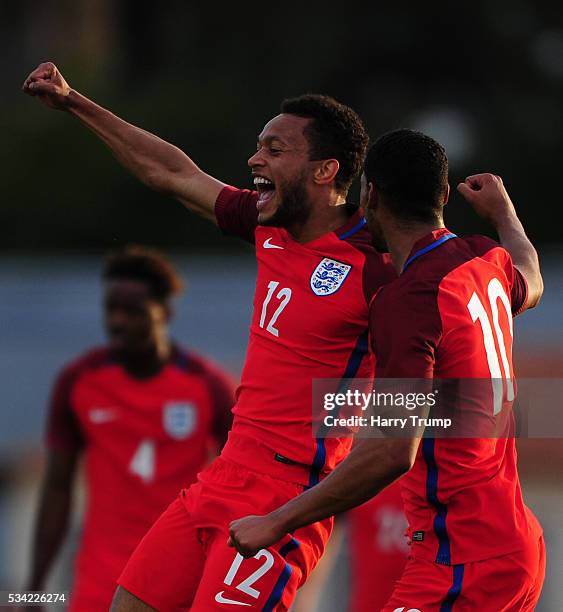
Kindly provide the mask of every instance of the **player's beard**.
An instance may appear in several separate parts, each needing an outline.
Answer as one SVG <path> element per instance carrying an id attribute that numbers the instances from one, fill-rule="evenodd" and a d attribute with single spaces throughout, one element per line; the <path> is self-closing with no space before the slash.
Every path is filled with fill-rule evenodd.
<path id="1" fill-rule="evenodd" d="M 260 224 L 264 226 L 281 227 L 288 228 L 292 226 L 301 225 L 307 221 L 311 212 L 311 204 L 308 197 L 306 189 L 306 176 L 304 171 L 302 174 L 293 180 L 280 183 L 278 182 L 276 187 L 280 195 L 280 202 L 278 207 L 272 216 Z"/>
<path id="2" fill-rule="evenodd" d="M 365 214 L 371 236 L 373 247 L 379 252 L 384 253 L 389 251 L 388 247 L 380 224 L 373 209 L 366 208 Z"/>

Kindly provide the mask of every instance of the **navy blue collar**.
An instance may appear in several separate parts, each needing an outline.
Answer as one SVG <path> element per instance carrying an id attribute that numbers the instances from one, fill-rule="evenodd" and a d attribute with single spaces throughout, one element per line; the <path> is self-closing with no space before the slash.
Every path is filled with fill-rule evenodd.
<path id="1" fill-rule="evenodd" d="M 411 263 L 419 257 L 438 247 L 450 239 L 458 237 L 457 235 L 444 228 L 433 232 L 432 233 L 416 243 L 411 254 L 406 261 L 402 269 L 403 273 Z M 417 246 L 421 245 L 421 243 L 428 242 L 429 238 L 433 241 L 415 250 Z M 436 239 L 436 234 L 441 235 Z"/>

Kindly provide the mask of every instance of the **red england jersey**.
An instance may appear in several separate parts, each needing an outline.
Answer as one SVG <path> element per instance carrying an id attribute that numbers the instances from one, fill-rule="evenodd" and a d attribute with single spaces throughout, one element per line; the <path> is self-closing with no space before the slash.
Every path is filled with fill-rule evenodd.
<path id="1" fill-rule="evenodd" d="M 222 444 L 231 422 L 230 410 L 234 401 L 234 388 L 229 378 L 213 365 L 193 353 L 174 347 L 171 360 L 153 377 L 141 379 L 131 377 L 106 348 L 95 349 L 64 368 L 55 384 L 49 412 L 47 438 L 48 447 L 55 450 L 80 451 L 84 452 L 87 499 L 82 536 L 75 567 L 75 578 L 70 608 L 81 612 L 108 609 L 116 587 L 116 580 L 129 557 L 143 536 L 182 488 L 191 484 L 207 461 L 212 441 Z"/>
<path id="2" fill-rule="evenodd" d="M 409 553 L 409 548 L 406 536 L 407 526 L 399 482 L 391 485 L 367 502 L 353 509 L 346 514 L 350 564 L 350 581 L 349 612 L 374 612 L 382 609 L 390 597 L 396 582 L 401 576 Z"/>
<path id="3" fill-rule="evenodd" d="M 350 449 L 351 439 L 326 439 L 315 437 L 312 425 L 312 379 L 361 377 L 372 378 L 373 360 L 368 348 L 368 305 L 378 287 L 396 277 L 388 256 L 378 254 L 372 246 L 365 220 L 357 210 L 343 227 L 304 244 L 295 241 L 284 228 L 257 225 L 257 192 L 226 187 L 218 197 L 215 210 L 219 226 L 225 233 L 239 236 L 255 244 L 258 267 L 254 304 L 247 355 L 235 406 L 233 428 L 223 453 L 225 457 L 259 471 L 273 469 L 269 464 L 257 465 L 237 440 L 250 438 L 270 449 L 278 460 L 306 466 L 300 484 L 312 486 L 343 459 Z"/>
<path id="4" fill-rule="evenodd" d="M 401 480 L 413 556 L 446 565 L 463 564 L 508 554 L 520 550 L 542 533 L 538 522 L 523 502 L 517 469 L 513 417 L 511 409 L 515 388 L 512 360 L 512 317 L 526 308 L 527 288 L 523 275 L 514 267 L 508 252 L 490 239 L 480 236 L 460 238 L 441 228 L 417 242 L 398 280 L 382 289 L 372 302 L 370 313 L 371 340 L 376 357 L 376 378 L 489 379 L 491 401 L 483 402 L 482 409 L 497 415 L 497 406 L 509 416 L 505 436 L 494 438 L 423 438 L 413 467 Z"/>

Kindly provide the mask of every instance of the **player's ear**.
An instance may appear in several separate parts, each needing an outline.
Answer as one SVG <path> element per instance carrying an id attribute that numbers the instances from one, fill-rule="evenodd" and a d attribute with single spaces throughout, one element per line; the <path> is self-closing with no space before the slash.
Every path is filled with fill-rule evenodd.
<path id="1" fill-rule="evenodd" d="M 367 208 L 374 210 L 378 207 L 380 196 L 379 192 L 376 187 L 374 183 L 370 182 L 367 185 Z"/>
<path id="2" fill-rule="evenodd" d="M 448 203 L 450 194 L 450 185 L 448 184 L 447 183 L 443 201 L 443 206 L 444 206 Z"/>
<path id="3" fill-rule="evenodd" d="M 315 170 L 314 175 L 314 182 L 320 185 L 325 185 L 330 183 L 335 180 L 337 174 L 339 170 L 339 164 L 338 160 L 334 159 L 330 159 L 326 160 L 322 160 L 318 165 Z"/>

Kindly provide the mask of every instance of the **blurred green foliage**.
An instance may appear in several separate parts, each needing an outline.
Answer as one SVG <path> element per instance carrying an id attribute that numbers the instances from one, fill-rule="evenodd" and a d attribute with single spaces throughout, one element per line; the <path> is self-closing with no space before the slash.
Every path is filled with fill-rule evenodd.
<path id="1" fill-rule="evenodd" d="M 420 126 L 423 117 L 437 118 L 454 113 L 471 141 L 461 143 L 462 155 L 452 161 L 451 184 L 474 172 L 489 170 L 502 175 L 535 241 L 552 244 L 560 240 L 561 215 L 557 182 L 563 165 L 563 27 L 560 3 L 498 0 L 473 2 L 395 3 L 239 3 L 151 2 L 144 0 L 32 1 L 0 4 L 1 90 L 2 247 L 6 249 L 99 248 L 131 242 L 190 248 L 229 246 L 211 225 L 185 213 L 180 204 L 150 192 L 125 173 L 100 143 L 71 117 L 47 109 L 19 92 L 20 84 L 37 63 L 49 58 L 56 63 L 72 86 L 118 114 L 180 146 L 205 170 L 240 187 L 251 184 L 246 161 L 254 149 L 256 136 L 284 97 L 310 91 L 327 93 L 353 106 L 363 116 L 373 137 L 396 126 Z M 448 224 L 459 232 L 483 229 L 455 194 L 448 208 Z"/>

